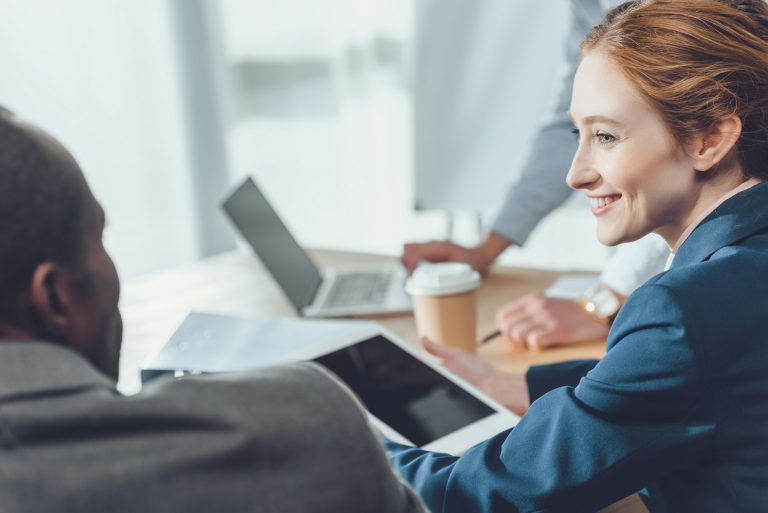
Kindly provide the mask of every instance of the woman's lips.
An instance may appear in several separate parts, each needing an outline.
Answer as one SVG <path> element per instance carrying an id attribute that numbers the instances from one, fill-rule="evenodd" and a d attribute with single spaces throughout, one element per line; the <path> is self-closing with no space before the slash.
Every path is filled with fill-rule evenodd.
<path id="1" fill-rule="evenodd" d="M 621 197 L 619 193 L 618 195 L 614 195 L 594 197 L 589 197 L 590 204 L 592 213 L 597 216 L 603 215 L 611 209 Z"/>

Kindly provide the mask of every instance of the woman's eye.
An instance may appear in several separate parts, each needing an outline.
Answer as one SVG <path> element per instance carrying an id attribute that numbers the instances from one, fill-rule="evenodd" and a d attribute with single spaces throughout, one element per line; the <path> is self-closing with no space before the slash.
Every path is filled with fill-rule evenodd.
<path id="1" fill-rule="evenodd" d="M 579 129 L 575 128 L 572 128 L 570 131 L 578 141 L 580 133 Z"/>
<path id="2" fill-rule="evenodd" d="M 616 138 L 612 135 L 608 133 L 599 131 L 594 134 L 594 136 L 597 142 L 601 144 L 610 144 L 616 141 Z"/>

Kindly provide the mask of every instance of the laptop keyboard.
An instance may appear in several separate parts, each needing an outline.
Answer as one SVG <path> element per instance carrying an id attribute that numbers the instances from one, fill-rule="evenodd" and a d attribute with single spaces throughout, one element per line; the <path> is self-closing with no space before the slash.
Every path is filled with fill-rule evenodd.
<path id="1" fill-rule="evenodd" d="M 388 272 L 367 272 L 363 273 L 348 273 L 337 275 L 322 306 L 327 308 L 355 305 L 371 305 L 382 304 L 385 300 L 392 274 Z"/>

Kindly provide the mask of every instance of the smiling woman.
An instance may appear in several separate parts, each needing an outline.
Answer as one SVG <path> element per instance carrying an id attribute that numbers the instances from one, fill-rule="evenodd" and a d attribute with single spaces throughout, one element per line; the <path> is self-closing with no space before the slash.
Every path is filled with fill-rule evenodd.
<path id="1" fill-rule="evenodd" d="M 598 238 L 603 244 L 612 245 L 635 240 L 651 232 L 659 233 L 673 247 L 687 227 L 719 198 L 746 180 L 737 159 L 727 159 L 740 135 L 741 121 L 734 115 L 715 121 L 707 130 L 695 135 L 685 134 L 686 142 L 679 142 L 667 126 L 662 116 L 647 99 L 643 97 L 621 68 L 604 52 L 593 50 L 584 57 L 575 78 L 571 113 L 578 130 L 580 142 L 567 179 L 572 188 L 585 190 L 597 221 Z"/>
<path id="2" fill-rule="evenodd" d="M 598 238 L 608 246 L 633 240 L 651 231 L 661 234 L 673 250 L 679 247 L 687 227 L 711 210 L 714 202 L 743 183 L 754 185 L 749 179 L 765 179 L 768 174 L 768 128 L 764 114 L 768 108 L 768 97 L 756 85 L 768 83 L 767 20 L 764 3 L 732 2 L 736 9 L 724 2 L 694 2 L 687 11 L 671 2 L 654 2 L 654 9 L 664 16 L 663 22 L 646 12 L 645 2 L 628 2 L 608 16 L 603 24 L 592 31 L 581 47 L 585 54 L 575 80 L 571 112 L 581 142 L 567 180 L 572 187 L 586 190 L 594 214 L 598 219 Z"/>
<path id="3" fill-rule="evenodd" d="M 512 430 L 476 446 L 457 458 L 389 443 L 390 459 L 435 512 L 545 511 L 592 512 L 641 488 L 650 511 L 763 511 L 768 480 L 768 348 L 766 344 L 768 300 L 768 183 L 768 42 L 768 5 L 762 0 L 643 0 L 628 2 L 610 13 L 582 44 L 582 58 L 575 79 L 570 113 L 580 142 L 567 178 L 570 186 L 586 191 L 598 223 L 598 239 L 612 246 L 656 231 L 673 249 L 675 256 L 668 271 L 652 278 L 629 297 L 610 328 L 606 356 L 599 362 L 572 362 L 529 370 L 525 380 L 529 397 L 495 397 L 509 405 L 532 401 L 521 422 Z M 500 371 L 485 369 L 489 382 L 506 383 Z M 505 388 L 507 395 L 521 394 L 520 389 Z M 461 363 L 477 361 L 464 354 Z"/>
<path id="4" fill-rule="evenodd" d="M 704 2 L 685 2 L 686 8 L 673 1 L 653 2 L 653 12 L 648 12 L 648 2 L 627 2 L 607 16 L 605 22 L 592 31 L 582 45 L 583 53 L 602 52 L 614 62 L 636 90 L 663 120 L 668 130 L 679 143 L 685 144 L 710 129 L 717 121 L 736 115 L 744 125 L 737 145 L 736 154 L 746 177 L 768 179 L 768 117 L 768 97 L 763 88 L 768 82 L 768 9 L 762 0 L 725 0 Z"/>

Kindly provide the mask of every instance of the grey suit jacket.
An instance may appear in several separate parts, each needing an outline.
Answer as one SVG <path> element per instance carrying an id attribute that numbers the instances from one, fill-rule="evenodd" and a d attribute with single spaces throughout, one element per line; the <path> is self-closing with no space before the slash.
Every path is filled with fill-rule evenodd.
<path id="1" fill-rule="evenodd" d="M 320 368 L 310 364 L 297 364 L 220 377 L 161 381 L 135 396 L 122 396 L 111 382 L 71 350 L 44 343 L 0 342 L 0 511 L 18 513 L 119 512 L 226 512 L 323 513 L 364 512 L 423 512 L 420 502 L 392 473 L 376 436 L 369 427 L 364 411 L 348 391 Z"/>
<path id="2" fill-rule="evenodd" d="M 576 138 L 571 132 L 573 125 L 568 115 L 572 93 L 573 79 L 580 60 L 580 44 L 591 28 L 599 23 L 606 12 L 620 4 L 624 0 L 569 0 L 572 13 L 571 22 L 565 42 L 565 67 L 562 78 L 561 88 L 551 117 L 539 128 L 529 155 L 521 171 L 519 179 L 508 190 L 504 203 L 493 224 L 492 230 L 511 242 L 521 245 L 526 241 L 531 232 L 545 216 L 565 201 L 573 191 L 566 184 L 565 179 L 577 146 Z"/>

